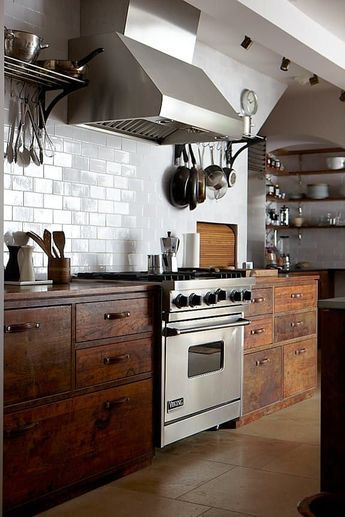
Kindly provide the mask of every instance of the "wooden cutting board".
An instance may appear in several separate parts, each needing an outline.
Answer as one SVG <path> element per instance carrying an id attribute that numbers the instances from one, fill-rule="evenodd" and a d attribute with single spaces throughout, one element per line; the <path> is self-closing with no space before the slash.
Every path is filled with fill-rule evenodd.
<path id="1" fill-rule="evenodd" d="M 218 267 L 222 268 L 231 267 L 236 267 L 237 251 L 237 226 L 233 225 L 214 223 L 197 222 L 197 231 L 200 235 L 200 267 Z"/>

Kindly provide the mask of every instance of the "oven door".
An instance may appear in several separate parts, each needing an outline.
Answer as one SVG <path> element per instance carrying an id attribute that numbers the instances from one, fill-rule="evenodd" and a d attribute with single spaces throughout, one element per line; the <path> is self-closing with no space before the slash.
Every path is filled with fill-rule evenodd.
<path id="1" fill-rule="evenodd" d="M 191 416 L 200 414 L 208 410 L 226 405 L 241 398 L 242 386 L 243 327 L 250 322 L 244 319 L 241 313 L 219 317 L 204 318 L 168 323 L 165 330 L 165 349 L 164 374 L 163 378 L 165 383 L 164 394 L 164 423 L 168 424 Z"/>

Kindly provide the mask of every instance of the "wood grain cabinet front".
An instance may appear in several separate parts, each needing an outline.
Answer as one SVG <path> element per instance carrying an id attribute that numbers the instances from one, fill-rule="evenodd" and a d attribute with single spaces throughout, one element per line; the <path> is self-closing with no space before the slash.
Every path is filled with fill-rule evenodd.
<path id="1" fill-rule="evenodd" d="M 93 347 L 76 350 L 76 386 L 79 388 L 95 385 L 123 378 L 130 378 L 131 376 L 152 371 L 151 343 L 151 339 L 141 339 L 121 342 L 108 345 L 100 345 Z"/>
<path id="2" fill-rule="evenodd" d="M 244 327 L 244 349 L 247 350 L 257 347 L 271 344 L 273 341 L 273 320 L 272 316 L 267 317 L 263 316 L 264 317 L 260 317 L 251 318 L 251 323 Z"/>
<path id="3" fill-rule="evenodd" d="M 313 284 L 301 285 L 297 284 L 293 286 L 275 287 L 274 294 L 274 309 L 275 313 L 292 311 L 316 307 L 317 297 L 317 284 L 315 281 Z"/>
<path id="4" fill-rule="evenodd" d="M 245 384 L 243 408 L 244 413 L 248 413 L 277 401 L 282 397 L 282 359 L 281 348 L 277 347 L 259 352 L 249 353 L 244 357 L 244 374 Z"/>
<path id="5" fill-rule="evenodd" d="M 5 310 L 4 317 L 4 329 L 5 333 L 4 348 L 4 403 L 8 405 L 69 391 L 71 387 L 72 366 L 71 361 L 71 306 L 35 308 L 26 309 Z"/>
<path id="6" fill-rule="evenodd" d="M 117 337 L 127 335 L 145 332 L 152 332 L 153 328 L 152 319 L 152 300 L 148 298 L 139 298 L 135 299 L 128 299 L 99 302 L 78 303 L 76 306 L 76 342 L 83 342 L 100 339 Z"/>
<path id="7" fill-rule="evenodd" d="M 252 292 L 252 299 L 250 305 L 246 309 L 246 316 L 250 317 L 259 315 L 272 313 L 273 309 L 273 287 L 268 287 L 266 288 L 254 288 Z"/>
<path id="8" fill-rule="evenodd" d="M 284 341 L 305 336 L 316 334 L 316 311 L 311 311 L 309 312 L 294 312 L 290 314 L 282 316 L 275 316 L 275 337 L 276 341 Z"/>
<path id="9" fill-rule="evenodd" d="M 6 415 L 4 425 L 4 509 L 13 509 L 21 503 L 33 501 L 41 495 L 46 494 L 105 472 L 118 469 L 133 459 L 152 457 L 153 452 L 152 435 L 152 391 L 151 380 L 145 380 L 68 399 L 55 403 Z"/>
<path id="10" fill-rule="evenodd" d="M 316 341 L 315 337 L 310 339 L 302 340 L 295 343 L 288 344 L 283 347 L 284 373 L 284 395 L 286 398 L 295 394 L 315 387 L 317 383 L 317 352 Z"/>

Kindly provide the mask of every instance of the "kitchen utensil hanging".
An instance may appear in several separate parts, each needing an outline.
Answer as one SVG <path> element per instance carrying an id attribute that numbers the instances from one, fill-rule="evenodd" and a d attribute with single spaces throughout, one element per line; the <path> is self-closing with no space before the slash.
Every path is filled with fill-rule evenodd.
<path id="1" fill-rule="evenodd" d="M 211 165 L 205 168 L 206 180 L 206 184 L 211 198 L 218 199 L 225 194 L 224 189 L 227 182 L 227 178 L 222 169 L 219 165 L 215 165 L 214 160 L 214 144 L 209 145 L 211 161 Z"/>
<path id="2" fill-rule="evenodd" d="M 236 171 L 230 166 L 231 160 L 232 149 L 231 148 L 232 146 L 230 141 L 224 143 L 225 146 L 224 151 L 226 161 L 226 165 L 223 169 L 226 175 L 228 184 L 229 187 L 233 187 L 236 181 L 237 175 Z"/>
<path id="3" fill-rule="evenodd" d="M 195 166 L 196 164 L 194 155 L 193 154 L 194 162 L 192 158 L 192 166 L 189 170 L 189 174 L 188 187 L 187 189 L 188 193 L 188 198 L 189 206 L 190 210 L 194 210 L 198 203 L 198 174 L 197 170 Z M 185 145 L 183 151 L 185 162 L 186 158 L 189 165 L 188 154 Z M 191 158 L 191 145 L 189 145 L 190 156 Z"/>
<path id="4" fill-rule="evenodd" d="M 88 69 L 87 64 L 99 54 L 104 52 L 104 48 L 97 48 L 91 52 L 83 58 L 79 60 L 67 60 L 53 59 L 38 61 L 37 64 L 43 68 L 60 73 L 67 75 L 74 78 L 83 79 L 86 74 Z"/>
<path id="5" fill-rule="evenodd" d="M 189 174 L 189 170 L 186 166 L 181 164 L 181 157 L 184 146 L 182 145 L 175 145 L 175 157 L 174 162 L 177 167 L 171 178 L 170 183 L 170 203 L 177 208 L 185 208 L 189 205 L 188 198 L 188 190 Z"/>

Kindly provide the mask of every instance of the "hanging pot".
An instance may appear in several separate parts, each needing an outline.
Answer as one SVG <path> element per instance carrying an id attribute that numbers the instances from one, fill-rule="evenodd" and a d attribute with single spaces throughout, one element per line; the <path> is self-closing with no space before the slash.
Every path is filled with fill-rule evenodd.
<path id="1" fill-rule="evenodd" d="M 39 36 L 28 32 L 16 30 L 11 30 L 4 27 L 4 55 L 13 58 L 29 63 L 35 62 L 41 50 L 49 47 L 48 43 L 44 45 L 42 43 L 43 39 Z"/>
<path id="2" fill-rule="evenodd" d="M 172 177 L 170 183 L 170 200 L 171 204 L 177 208 L 185 208 L 189 205 L 188 196 L 188 186 L 190 174 L 189 168 L 181 164 L 181 157 L 184 146 L 182 145 L 175 145 L 175 165 L 177 165 L 177 168 Z"/>
<path id="3" fill-rule="evenodd" d="M 225 153 L 224 151 L 226 161 L 226 165 L 223 169 L 226 175 L 228 184 L 229 187 L 233 187 L 236 182 L 237 174 L 235 170 L 230 166 L 231 162 L 231 142 L 228 141 L 226 144 Z"/>

